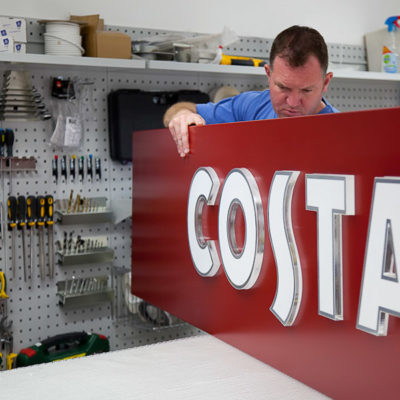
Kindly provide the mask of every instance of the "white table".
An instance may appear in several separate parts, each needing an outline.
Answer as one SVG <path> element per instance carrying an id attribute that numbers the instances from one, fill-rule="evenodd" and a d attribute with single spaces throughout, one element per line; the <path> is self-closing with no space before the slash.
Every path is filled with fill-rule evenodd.
<path id="1" fill-rule="evenodd" d="M 265 364 L 209 335 L 198 336 L 75 359 L 0 372 L 0 391 L 2 399 L 19 400 L 65 400 L 90 399 L 125 400 L 131 399 L 184 400 L 208 400 L 289 399 L 326 399 L 327 397 Z"/>

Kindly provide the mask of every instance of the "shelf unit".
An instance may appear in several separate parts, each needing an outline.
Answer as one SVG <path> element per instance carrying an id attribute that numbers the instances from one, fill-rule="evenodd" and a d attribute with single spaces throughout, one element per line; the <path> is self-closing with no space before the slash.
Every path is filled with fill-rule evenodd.
<path id="1" fill-rule="evenodd" d="M 206 64 L 169 61 L 147 60 L 100 58 L 82 57 L 54 56 L 42 54 L 12 54 L 4 53 L 0 55 L 0 63 L 9 63 L 14 68 L 17 64 L 24 67 L 61 66 L 64 68 L 84 69 L 91 68 L 106 71 L 122 72 L 132 70 L 147 72 L 180 73 L 189 73 L 222 74 L 248 76 L 265 76 L 264 68 L 260 67 L 219 65 L 215 64 Z M 340 66 L 337 70 L 333 68 L 334 78 L 338 79 L 392 82 L 400 82 L 400 74 L 390 74 L 378 72 L 358 71 L 346 69 L 341 69 Z"/>

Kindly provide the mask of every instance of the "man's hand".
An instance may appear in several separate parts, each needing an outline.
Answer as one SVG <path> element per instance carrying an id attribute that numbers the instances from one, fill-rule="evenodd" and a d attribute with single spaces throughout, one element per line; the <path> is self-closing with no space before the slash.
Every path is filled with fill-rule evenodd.
<path id="1" fill-rule="evenodd" d="M 196 107 L 195 103 L 185 102 L 175 104 L 168 109 L 164 116 L 164 126 L 168 127 L 177 147 L 178 152 L 181 157 L 185 157 L 189 152 L 189 147 L 188 126 L 193 125 L 206 125 L 205 120 L 200 115 L 196 113 Z"/>
<path id="2" fill-rule="evenodd" d="M 185 157 L 189 152 L 189 145 L 188 126 L 193 125 L 205 125 L 204 119 L 198 114 L 192 112 L 188 110 L 182 110 L 176 114 L 169 123 L 168 127 L 174 140 L 176 144 L 178 152 L 181 157 Z"/>

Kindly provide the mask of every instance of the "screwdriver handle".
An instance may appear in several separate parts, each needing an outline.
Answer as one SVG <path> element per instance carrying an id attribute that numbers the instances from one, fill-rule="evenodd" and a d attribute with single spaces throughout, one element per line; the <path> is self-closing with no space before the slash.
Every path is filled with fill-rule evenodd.
<path id="1" fill-rule="evenodd" d="M 25 196 L 18 196 L 17 201 L 17 216 L 18 226 L 21 228 L 26 225 L 26 200 Z"/>
<path id="2" fill-rule="evenodd" d="M 8 297 L 8 295 L 6 293 L 6 282 L 5 275 L 3 271 L 0 271 L 0 299 L 7 299 Z"/>
<path id="3" fill-rule="evenodd" d="M 46 201 L 44 197 L 43 196 L 39 196 L 36 198 L 37 212 L 37 225 L 42 226 L 44 225 L 45 211 L 45 205 Z"/>
<path id="4" fill-rule="evenodd" d="M 81 156 L 78 160 L 78 172 L 81 178 L 81 179 L 83 183 L 84 177 L 84 156 Z"/>
<path id="5" fill-rule="evenodd" d="M 6 138 L 5 130 L 2 128 L 0 128 L 0 157 L 4 157 L 5 153 L 5 136 Z"/>
<path id="6" fill-rule="evenodd" d="M 28 226 L 31 227 L 35 226 L 37 215 L 37 211 L 36 213 L 37 207 L 36 198 L 33 196 L 28 196 L 27 201 L 26 199 L 27 209 L 27 218 Z"/>
<path id="7" fill-rule="evenodd" d="M 91 154 L 89 154 L 89 157 L 87 159 L 87 170 L 88 176 L 90 176 L 93 181 L 93 155 Z"/>
<path id="8" fill-rule="evenodd" d="M 101 179 L 101 159 L 98 157 L 96 157 L 95 162 L 95 167 L 96 175 L 98 175 L 98 178 Z"/>
<path id="9" fill-rule="evenodd" d="M 58 155 L 55 155 L 53 160 L 52 161 L 52 174 L 54 177 L 57 184 L 58 178 Z"/>
<path id="10" fill-rule="evenodd" d="M 54 207 L 54 200 L 52 195 L 47 195 L 45 199 L 46 201 L 46 221 L 47 225 L 53 225 L 54 223 L 53 219 Z"/>
<path id="11" fill-rule="evenodd" d="M 7 128 L 5 131 L 5 142 L 7 146 L 7 156 L 12 158 L 13 154 L 14 134 L 14 133 L 13 129 Z"/>
<path id="12" fill-rule="evenodd" d="M 17 204 L 17 200 L 15 196 L 10 196 L 8 199 L 7 203 L 8 207 L 8 219 L 9 221 L 8 226 L 11 231 L 16 225 Z"/>
<path id="13" fill-rule="evenodd" d="M 74 153 L 70 159 L 70 173 L 72 177 L 73 180 L 75 180 L 76 172 L 76 156 Z"/>

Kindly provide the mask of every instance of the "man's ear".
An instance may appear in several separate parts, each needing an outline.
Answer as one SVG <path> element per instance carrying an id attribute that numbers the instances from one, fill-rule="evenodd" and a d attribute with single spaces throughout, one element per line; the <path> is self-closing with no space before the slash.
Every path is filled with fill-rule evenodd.
<path id="1" fill-rule="evenodd" d="M 271 70 L 270 66 L 266 64 L 265 66 L 264 66 L 268 81 L 268 83 L 270 83 L 271 75 Z"/>
<path id="2" fill-rule="evenodd" d="M 326 92 L 328 88 L 328 86 L 333 76 L 333 73 L 332 72 L 328 72 L 325 76 L 324 80 L 324 84 L 323 93 L 327 93 Z"/>

